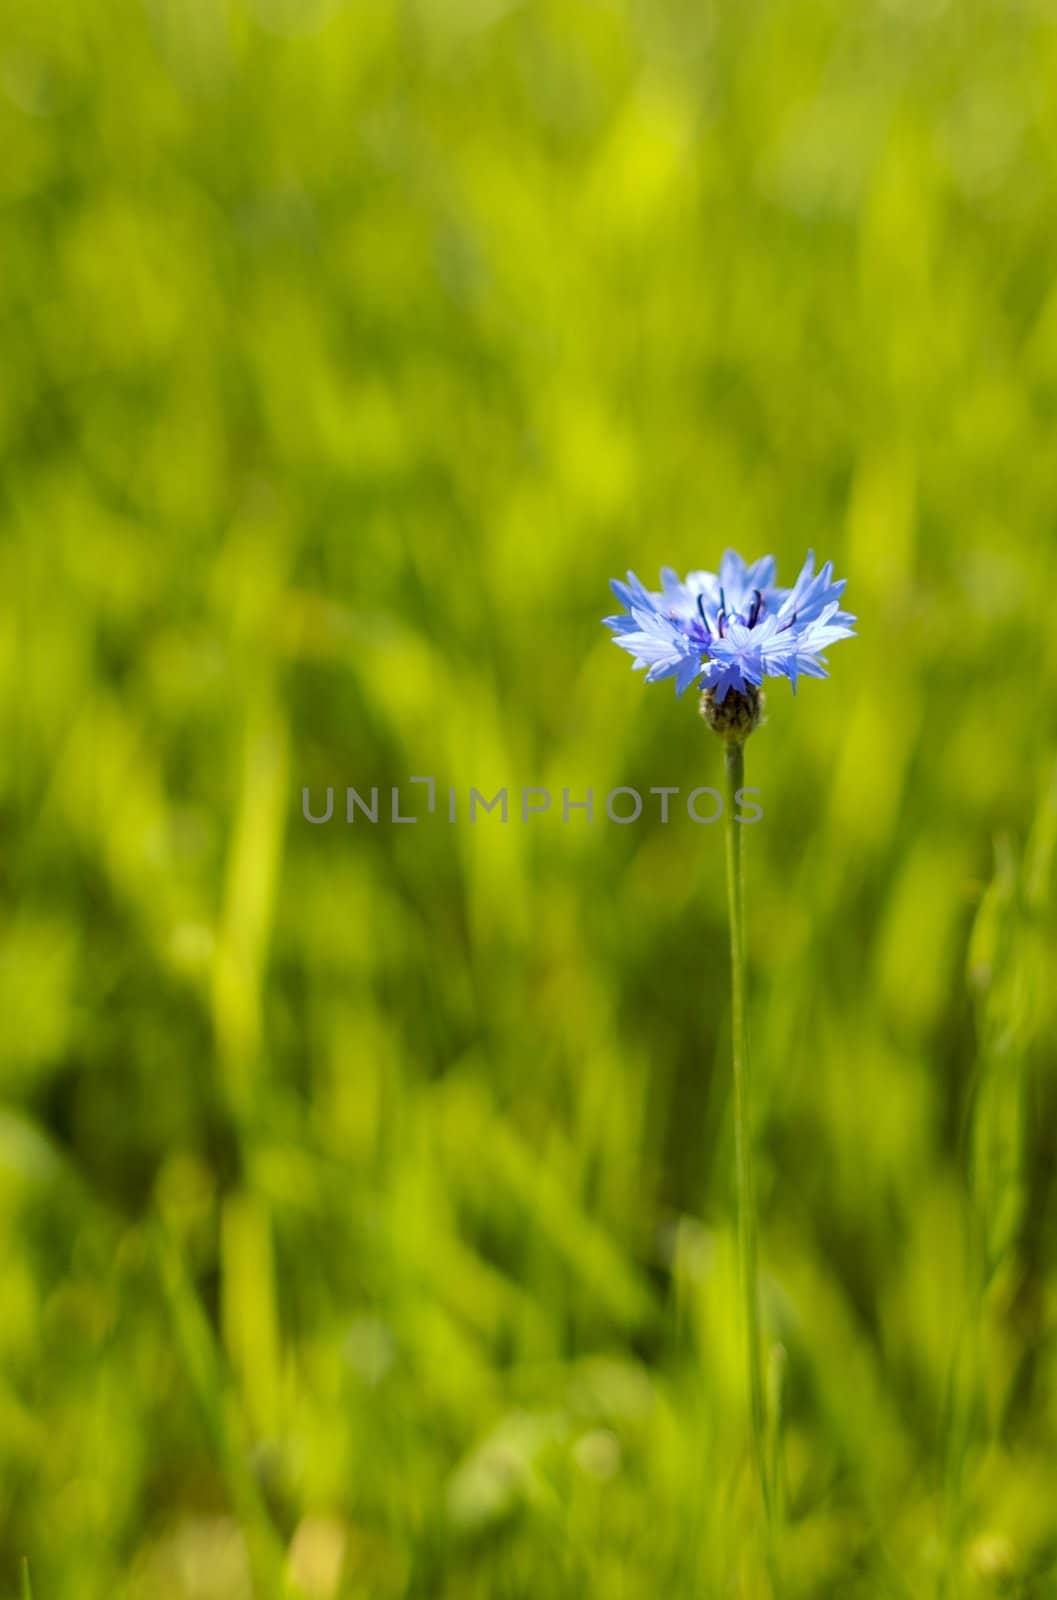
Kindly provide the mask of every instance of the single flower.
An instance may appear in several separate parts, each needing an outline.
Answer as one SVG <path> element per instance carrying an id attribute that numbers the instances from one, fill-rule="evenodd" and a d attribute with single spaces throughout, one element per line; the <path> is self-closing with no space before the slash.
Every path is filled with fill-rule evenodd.
<path id="1" fill-rule="evenodd" d="M 678 695 L 695 683 L 703 688 L 714 705 L 721 706 L 732 691 L 756 705 L 763 677 L 788 677 L 795 692 L 799 676 L 828 677 L 823 651 L 834 642 L 853 635 L 855 617 L 839 608 L 846 580 L 833 581 L 831 561 L 815 574 L 813 553 L 809 553 L 796 583 L 789 590 L 775 585 L 775 560 L 768 556 L 749 565 L 733 551 L 725 552 L 718 573 L 691 571 L 683 582 L 671 568 L 661 569 L 662 590 L 649 592 L 631 572 L 626 584 L 613 579 L 612 586 L 625 611 L 604 621 L 614 632 L 614 642 L 632 655 L 635 669 L 644 669 L 647 682 L 673 677 Z"/>

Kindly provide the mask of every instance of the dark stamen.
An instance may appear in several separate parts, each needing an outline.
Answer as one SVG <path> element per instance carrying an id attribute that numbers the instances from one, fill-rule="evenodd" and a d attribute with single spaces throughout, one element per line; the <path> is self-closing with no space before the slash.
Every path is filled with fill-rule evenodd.
<path id="1" fill-rule="evenodd" d="M 754 600 L 750 612 L 748 622 L 749 628 L 753 628 L 758 620 L 763 604 L 763 599 L 761 591 L 758 588 L 753 590 Z"/>
<path id="2" fill-rule="evenodd" d="M 794 626 L 797 620 L 797 613 L 795 610 L 787 623 L 782 628 L 778 630 L 779 633 L 787 631 Z"/>
<path id="3" fill-rule="evenodd" d="M 701 621 L 709 638 L 711 638 L 711 632 L 704 609 L 703 602 L 703 595 L 699 593 L 697 600 L 697 607 Z"/>

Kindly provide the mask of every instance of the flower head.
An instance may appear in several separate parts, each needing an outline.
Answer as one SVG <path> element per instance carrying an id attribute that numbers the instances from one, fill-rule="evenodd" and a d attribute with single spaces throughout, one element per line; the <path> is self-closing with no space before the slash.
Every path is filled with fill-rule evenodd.
<path id="1" fill-rule="evenodd" d="M 614 632 L 614 642 L 633 656 L 635 669 L 644 669 L 647 682 L 673 677 L 678 695 L 695 683 L 705 689 L 714 705 L 722 706 L 731 691 L 755 700 L 764 677 L 788 677 L 795 691 L 799 676 L 827 677 L 824 648 L 853 634 L 854 617 L 839 607 L 846 580 L 833 581 L 831 561 L 816 574 L 811 552 L 791 589 L 775 586 L 775 559 L 767 556 L 748 565 L 734 551 L 725 552 L 718 573 L 691 571 L 683 582 L 671 568 L 661 569 L 662 590 L 649 592 L 631 572 L 626 584 L 613 579 L 612 587 L 625 610 L 604 621 Z"/>

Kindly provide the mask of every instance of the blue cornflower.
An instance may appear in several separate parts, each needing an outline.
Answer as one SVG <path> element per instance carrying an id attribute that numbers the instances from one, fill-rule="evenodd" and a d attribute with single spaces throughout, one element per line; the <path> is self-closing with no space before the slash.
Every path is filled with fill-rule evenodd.
<path id="1" fill-rule="evenodd" d="M 789 590 L 775 585 L 775 558 L 767 556 L 749 565 L 732 550 L 723 555 L 719 573 L 692 571 L 683 582 L 671 568 L 661 569 L 662 591 L 648 591 L 631 572 L 626 584 L 613 579 L 612 588 L 626 610 L 604 622 L 614 630 L 615 642 L 634 656 L 634 666 L 645 670 L 647 682 L 673 677 L 678 695 L 697 683 L 721 706 L 731 691 L 755 700 L 764 676 L 789 678 L 795 692 L 798 676 L 823 677 L 829 675 L 821 652 L 831 644 L 853 634 L 854 617 L 839 607 L 846 580 L 833 581 L 831 561 L 815 574 L 813 553 L 809 553 L 795 585 Z"/>

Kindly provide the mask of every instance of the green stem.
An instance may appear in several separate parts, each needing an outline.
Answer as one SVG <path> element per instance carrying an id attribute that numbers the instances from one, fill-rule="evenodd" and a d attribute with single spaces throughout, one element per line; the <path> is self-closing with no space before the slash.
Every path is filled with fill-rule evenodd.
<path id="1" fill-rule="evenodd" d="M 746 1010 L 746 958 L 742 825 L 736 820 L 737 794 L 743 783 L 744 744 L 731 742 L 726 744 L 726 852 L 732 976 L 732 1038 L 738 1218 L 739 1273 L 743 1299 L 752 1451 L 755 1473 L 763 1505 L 767 1562 L 773 1590 L 777 1595 L 772 1517 L 772 1493 L 767 1461 L 765 1404 L 761 1352 L 758 1293 L 756 1196 L 754 1184 L 752 1110 Z"/>

